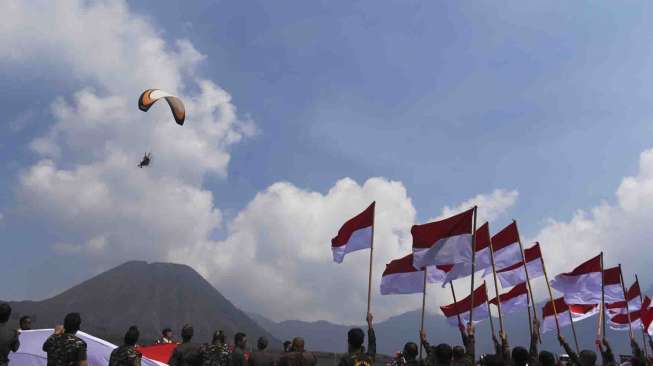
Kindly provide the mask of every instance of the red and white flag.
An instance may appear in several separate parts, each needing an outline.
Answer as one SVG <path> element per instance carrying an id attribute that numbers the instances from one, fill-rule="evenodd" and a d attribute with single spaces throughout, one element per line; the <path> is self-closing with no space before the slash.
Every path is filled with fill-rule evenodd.
<path id="1" fill-rule="evenodd" d="M 499 269 L 506 268 L 522 260 L 521 251 L 519 243 L 519 235 L 516 222 L 513 222 L 494 235 L 491 240 L 494 253 L 495 268 Z M 488 274 L 486 270 L 486 275 Z"/>
<path id="2" fill-rule="evenodd" d="M 491 256 L 489 244 L 490 244 L 489 224 L 486 223 L 476 230 L 475 263 L 475 272 L 491 268 Z M 471 275 L 472 266 L 471 262 L 456 263 L 446 277 L 443 283 L 443 287 L 451 281 Z"/>
<path id="3" fill-rule="evenodd" d="M 624 301 L 623 288 L 621 282 L 621 266 L 615 266 L 615 267 L 604 269 L 603 282 L 604 280 L 604 298 L 606 303 L 610 303 L 620 301 Z"/>
<path id="4" fill-rule="evenodd" d="M 526 283 L 520 283 L 507 292 L 499 295 L 499 300 L 501 303 L 501 309 L 504 314 L 512 313 L 520 309 L 529 307 L 528 292 Z M 498 301 L 496 297 L 489 301 L 496 306 L 498 306 Z"/>
<path id="5" fill-rule="evenodd" d="M 346 254 L 354 251 L 371 248 L 372 243 L 374 219 L 375 201 L 369 207 L 359 214 L 345 223 L 338 232 L 337 236 L 332 239 L 332 246 L 333 260 L 338 263 L 342 262 Z"/>
<path id="6" fill-rule="evenodd" d="M 394 260 L 387 264 L 382 276 L 380 288 L 381 294 L 385 295 L 394 294 L 405 294 L 422 293 L 424 285 L 424 271 L 416 269 L 413 265 L 413 253 L 398 259 Z M 446 274 L 446 270 L 452 267 L 442 266 L 437 267 L 431 266 L 427 268 L 427 283 L 442 282 Z"/>
<path id="7" fill-rule="evenodd" d="M 413 265 L 417 268 L 421 268 L 433 265 L 446 265 L 464 262 L 471 258 L 472 244 L 473 220 L 475 209 L 473 208 L 464 212 L 442 220 L 422 225 L 415 225 L 411 228 L 411 232 L 413 239 L 413 247 L 414 261 Z"/>
<path id="8" fill-rule="evenodd" d="M 637 329 L 642 326 L 641 318 L 641 314 L 649 309 L 651 305 L 651 299 L 647 296 L 644 300 L 641 309 L 637 309 L 636 311 L 632 311 L 628 314 L 625 307 L 622 308 L 623 312 L 616 314 L 610 314 L 607 318 L 607 322 L 611 329 L 619 331 L 623 331 L 628 330 L 632 327 L 632 328 Z M 628 322 L 629 318 L 631 322 L 631 326 L 629 326 Z"/>
<path id="9" fill-rule="evenodd" d="M 497 271 L 497 275 L 500 281 L 502 287 L 507 287 L 514 286 L 520 283 L 525 283 L 527 279 L 526 276 L 526 272 L 524 268 L 524 262 L 520 260 L 520 261 L 510 266 Z M 541 257 L 542 259 L 539 243 L 535 243 L 532 247 L 525 249 L 524 253 L 524 257 L 526 261 L 526 265 L 530 279 L 538 278 L 544 275 Z"/>
<path id="10" fill-rule="evenodd" d="M 472 298 L 469 294 L 467 297 L 455 303 L 443 306 L 440 307 L 443 313 L 447 319 L 448 323 L 454 326 L 458 326 L 458 314 L 463 325 L 469 323 L 469 314 Z M 473 294 L 474 301 L 473 302 L 474 307 L 472 323 L 475 324 L 489 317 L 489 309 L 487 303 L 487 296 L 485 284 L 483 284 L 474 291 Z"/>
<path id="11" fill-rule="evenodd" d="M 551 282 L 551 286 L 563 294 L 566 302 L 576 304 L 596 304 L 601 303 L 601 287 L 602 283 L 601 268 L 601 256 L 599 255 L 576 267 L 573 271 L 557 275 Z"/>
<path id="12" fill-rule="evenodd" d="M 575 322 L 588 318 L 598 313 L 598 305 L 592 304 L 574 304 L 568 305 L 563 297 L 554 300 L 555 306 L 555 312 L 551 301 L 548 301 L 543 308 L 542 315 L 541 332 L 545 333 L 552 330 L 556 330 L 556 317 L 557 317 L 560 328 L 571 324 L 571 318 Z"/>
<path id="13" fill-rule="evenodd" d="M 641 293 L 639 284 L 637 281 L 628 289 L 627 293 L 628 309 L 632 312 L 640 310 L 641 304 Z M 617 301 L 619 302 L 607 303 L 606 306 L 606 312 L 608 316 L 613 316 L 621 314 L 626 315 L 626 301 Z"/>

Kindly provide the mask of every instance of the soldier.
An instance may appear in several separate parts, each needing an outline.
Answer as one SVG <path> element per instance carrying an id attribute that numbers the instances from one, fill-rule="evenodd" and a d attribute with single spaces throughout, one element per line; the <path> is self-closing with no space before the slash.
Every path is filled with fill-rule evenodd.
<path id="1" fill-rule="evenodd" d="M 275 362 L 275 358 L 266 350 L 268 346 L 268 340 L 264 337 L 260 337 L 257 342 L 257 350 L 253 352 L 251 357 L 249 361 L 250 366 L 274 366 Z"/>
<path id="2" fill-rule="evenodd" d="M 199 346 L 191 341 L 195 331 L 191 325 L 187 324 L 181 330 L 182 343 L 176 347 L 168 362 L 169 366 L 200 366 L 200 357 Z"/>
<path id="3" fill-rule="evenodd" d="M 141 362 L 142 354 L 135 349 L 135 346 L 138 341 L 140 333 L 136 326 L 131 326 L 126 333 L 124 337 L 124 344 L 113 350 L 110 356 L 109 366 L 140 366 Z"/>
<path id="4" fill-rule="evenodd" d="M 43 345 L 43 351 L 47 353 L 47 366 L 87 366 L 87 344 L 75 335 L 80 328 L 81 324 L 81 318 L 79 313 L 70 313 L 65 316 L 63 328 L 61 325 L 55 327 L 54 334 L 49 337 Z"/>
<path id="5" fill-rule="evenodd" d="M 30 316 L 26 315 L 21 317 L 20 316 L 19 323 L 20 330 L 31 330 L 32 328 L 32 319 Z"/>
<path id="6" fill-rule="evenodd" d="M 367 317 L 368 331 L 368 350 L 366 353 L 363 345 L 365 337 L 363 330 L 359 328 L 350 329 L 348 333 L 348 353 L 340 359 L 339 366 L 370 366 L 374 364 L 376 353 L 376 339 L 372 324 L 373 317 L 371 313 L 368 313 Z"/>
<path id="7" fill-rule="evenodd" d="M 245 351 L 247 344 L 247 339 L 246 334 L 240 332 L 235 334 L 234 339 L 235 346 L 231 356 L 230 365 L 233 366 L 248 366 L 248 361 L 246 353 L 245 355 Z"/>
<path id="8" fill-rule="evenodd" d="M 231 352 L 228 346 L 225 342 L 225 336 L 222 330 L 221 330 L 214 333 L 211 344 L 206 344 L 201 347 L 199 352 L 202 366 L 229 366 Z"/>
<path id="9" fill-rule="evenodd" d="M 155 341 L 155 344 L 165 344 L 178 343 L 176 342 L 175 342 L 172 336 L 173 332 L 170 328 L 166 328 L 162 330 L 162 336 Z"/>
<path id="10" fill-rule="evenodd" d="M 18 332 L 14 329 L 9 329 L 7 325 L 9 319 L 12 311 L 11 307 L 5 303 L 0 303 L 0 366 L 6 366 L 9 362 L 8 356 L 10 352 L 16 352 L 20 345 L 18 336 Z"/>

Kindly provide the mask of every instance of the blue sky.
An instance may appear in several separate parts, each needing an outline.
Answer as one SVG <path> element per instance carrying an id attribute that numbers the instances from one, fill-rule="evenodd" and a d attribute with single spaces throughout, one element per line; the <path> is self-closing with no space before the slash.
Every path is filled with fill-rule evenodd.
<path id="1" fill-rule="evenodd" d="M 169 47 L 184 38 L 205 57 L 191 71 L 213 81 L 230 94 L 240 119 L 254 122 L 258 132 L 227 148 L 230 160 L 224 174 L 201 174 L 201 182 L 192 184 L 212 194 L 213 206 L 220 211 L 222 223 L 209 230 L 211 241 L 230 237 L 237 218 L 256 197 L 278 182 L 287 182 L 299 190 L 326 195 L 338 180 L 348 177 L 362 185 L 368 178 L 378 177 L 401 182 L 416 212 L 415 221 L 420 222 L 439 215 L 444 206 L 455 206 L 469 198 L 498 189 L 519 191 L 518 201 L 496 219 L 496 228 L 517 217 L 524 237 L 532 238 L 549 233 L 548 219 L 571 225 L 577 210 L 598 207 L 604 202 L 618 208 L 615 192 L 627 176 L 637 176 L 642 170 L 639 155 L 651 146 L 651 79 L 653 75 L 651 44 L 651 4 L 615 2 L 497 2 L 343 1 L 224 1 L 164 2 L 148 0 L 126 2 L 125 12 L 148 23 Z M 0 285 L 0 292 L 19 298 L 40 298 L 124 259 L 130 255 L 92 262 L 84 256 L 53 256 L 51 245 L 87 240 L 96 234 L 57 229 L 58 223 L 30 211 L 21 192 L 21 174 L 45 157 L 27 146 L 53 128 L 52 103 L 58 96 L 70 101 L 79 89 L 93 87 L 102 95 L 103 83 L 80 73 L 70 74 L 66 62 L 36 57 L 15 62 L 9 54 L 0 58 L 5 128 L 0 137 L 0 242 L 10 253 L 1 260 L 1 275 L 14 275 L 15 280 Z M 87 164 L 81 153 L 73 159 L 58 157 L 57 166 L 64 170 Z M 45 268 L 56 268 L 57 275 L 37 286 Z M 138 259 L 179 258 L 169 253 L 149 257 L 141 252 Z M 183 85 L 190 94 L 194 88 L 188 81 Z M 247 298 L 235 301 L 252 306 Z"/>

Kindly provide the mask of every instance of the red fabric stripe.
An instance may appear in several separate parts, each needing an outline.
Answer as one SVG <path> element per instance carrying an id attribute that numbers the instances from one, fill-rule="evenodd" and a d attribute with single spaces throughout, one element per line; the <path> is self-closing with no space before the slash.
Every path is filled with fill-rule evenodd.
<path id="1" fill-rule="evenodd" d="M 593 311 L 598 305 L 596 304 L 569 304 L 568 307 L 571 313 L 576 314 L 586 314 Z"/>
<path id="2" fill-rule="evenodd" d="M 471 300 L 471 296 L 469 295 L 458 302 L 443 306 L 440 307 L 445 316 L 448 317 L 454 316 L 468 312 L 470 310 Z M 487 296 L 486 291 L 485 284 L 483 284 L 474 291 L 474 306 L 476 307 L 483 304 L 483 303 L 487 302 Z"/>
<path id="3" fill-rule="evenodd" d="M 541 258 L 541 253 L 539 243 L 536 244 L 529 248 L 524 251 L 524 255 L 527 263 L 529 263 L 534 260 Z M 497 271 L 497 273 L 509 272 L 523 266 L 523 261 L 514 264 L 510 266 L 503 269 Z"/>
<path id="4" fill-rule="evenodd" d="M 506 293 L 498 295 L 501 302 L 502 303 L 503 303 L 507 301 L 523 295 L 525 294 L 528 295 L 528 293 L 526 283 L 522 283 L 515 286 L 509 291 Z M 489 301 L 491 303 L 495 305 L 499 305 L 497 303 L 497 299 L 496 297 Z"/>
<path id="5" fill-rule="evenodd" d="M 508 246 L 519 241 L 518 230 L 515 222 L 513 222 L 492 237 L 492 245 L 494 250 L 496 251 Z"/>
<path id="6" fill-rule="evenodd" d="M 563 273 L 563 275 L 572 276 L 576 276 L 596 272 L 601 272 L 601 256 L 597 254 L 597 256 L 585 262 L 578 266 L 572 271 L 567 273 Z"/>
<path id="7" fill-rule="evenodd" d="M 486 221 L 486 223 L 481 226 L 481 227 L 477 229 L 476 234 L 476 242 L 475 251 L 478 252 L 488 247 L 489 247 L 490 242 L 489 225 Z"/>
<path id="8" fill-rule="evenodd" d="M 472 233 L 473 227 L 473 215 L 474 209 L 473 208 L 464 212 L 442 220 L 420 225 L 415 225 L 411 228 L 411 232 L 413 239 L 413 248 L 429 248 L 439 240 L 445 238 L 459 235 Z"/>
<path id="9" fill-rule="evenodd" d="M 565 302 L 563 297 L 554 300 L 555 302 L 555 309 L 557 314 L 559 314 L 568 310 L 569 308 Z M 548 301 L 543 308 L 543 317 L 553 316 L 554 314 L 553 307 L 551 301 Z"/>
<path id="10" fill-rule="evenodd" d="M 136 347 L 136 350 L 141 353 L 144 357 L 161 362 L 166 364 L 168 363 L 173 352 L 177 345 L 175 342 L 170 344 L 158 344 L 147 346 Z"/>
<path id="11" fill-rule="evenodd" d="M 408 273 L 421 271 L 414 268 L 413 263 L 413 254 L 408 255 L 403 257 L 399 259 L 396 259 L 387 264 L 385 269 L 382 276 L 399 273 Z"/>
<path id="12" fill-rule="evenodd" d="M 340 229 L 337 236 L 332 239 L 332 247 L 339 247 L 345 245 L 349 240 L 353 232 L 357 230 L 372 226 L 374 221 L 374 217 L 375 201 L 369 207 L 359 214 L 353 218 L 347 221 Z"/>
<path id="13" fill-rule="evenodd" d="M 620 279 L 621 275 L 620 266 L 615 266 L 617 267 L 607 268 L 609 269 L 604 269 L 603 274 L 604 285 L 613 285 L 617 284 L 620 285 L 621 283 Z"/>
<path id="14" fill-rule="evenodd" d="M 447 273 L 451 271 L 452 270 L 454 266 L 453 264 L 448 264 L 450 265 L 436 265 L 436 268 Z"/>

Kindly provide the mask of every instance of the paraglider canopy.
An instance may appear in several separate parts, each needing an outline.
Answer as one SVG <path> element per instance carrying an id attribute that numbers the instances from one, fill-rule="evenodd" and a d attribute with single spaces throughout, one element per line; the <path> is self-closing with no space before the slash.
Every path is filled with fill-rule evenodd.
<path id="1" fill-rule="evenodd" d="M 161 99 L 165 99 L 167 102 L 170 108 L 174 118 L 177 124 L 183 125 L 185 120 L 185 107 L 181 99 L 167 92 L 157 89 L 147 89 L 140 95 L 138 102 L 139 109 L 142 111 L 147 112 L 154 103 Z"/>

